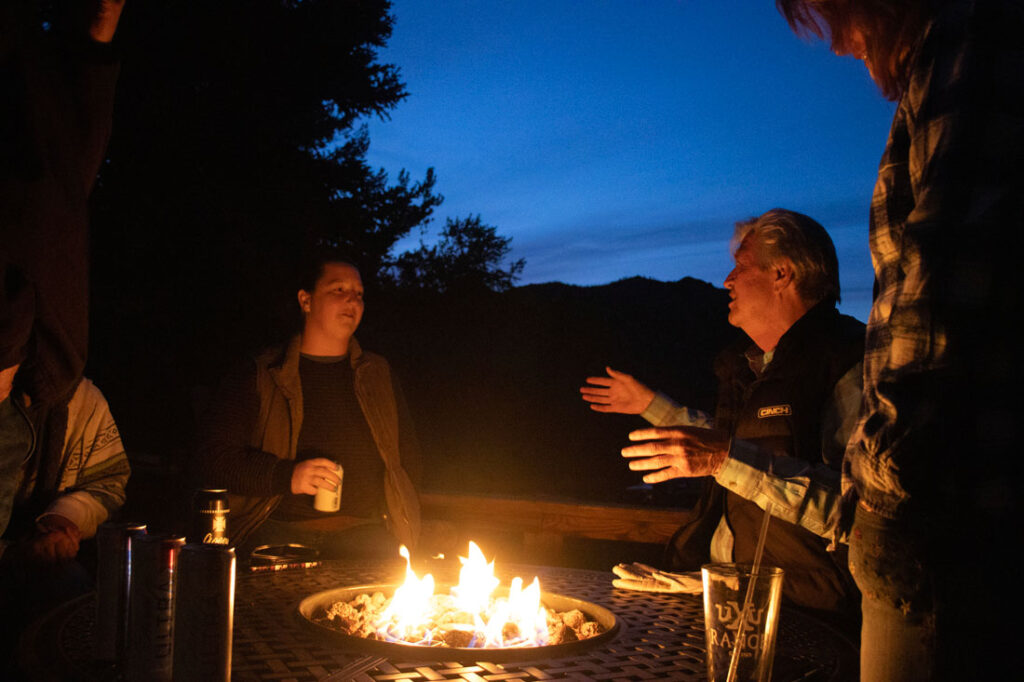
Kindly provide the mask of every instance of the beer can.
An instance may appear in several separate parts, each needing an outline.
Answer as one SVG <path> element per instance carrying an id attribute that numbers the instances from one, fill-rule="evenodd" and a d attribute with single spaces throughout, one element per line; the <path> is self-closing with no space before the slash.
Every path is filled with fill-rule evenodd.
<path id="1" fill-rule="evenodd" d="M 324 512 L 337 512 L 340 508 L 342 490 L 343 474 L 343 467 L 336 463 L 336 473 L 339 478 L 339 482 L 336 489 L 332 490 L 318 487 L 314 499 L 314 508 L 319 511 Z"/>
<path id="2" fill-rule="evenodd" d="M 98 526 L 96 538 L 98 560 L 97 571 L 96 622 L 94 633 L 94 649 L 97 660 L 115 661 L 121 658 L 124 650 L 128 612 L 128 601 L 131 577 L 130 570 L 131 550 L 133 539 L 146 534 L 146 524 L 131 522 L 107 522 Z"/>
<path id="3" fill-rule="evenodd" d="M 193 497 L 192 527 L 188 539 L 190 543 L 203 543 L 219 545 L 227 545 L 231 543 L 227 531 L 227 520 L 230 513 L 227 489 L 198 489 Z"/>
<path id="4" fill-rule="evenodd" d="M 184 541 L 183 537 L 164 534 L 149 534 L 133 539 L 130 565 L 131 575 L 127 640 L 125 660 L 125 672 L 128 682 L 167 682 L 171 680 L 173 649 L 173 614 L 177 556 Z"/>
<path id="5" fill-rule="evenodd" d="M 231 663 L 236 560 L 234 548 L 211 544 L 188 544 L 181 548 L 178 558 L 174 613 L 173 680 L 180 682 L 229 682 L 231 675 Z"/>

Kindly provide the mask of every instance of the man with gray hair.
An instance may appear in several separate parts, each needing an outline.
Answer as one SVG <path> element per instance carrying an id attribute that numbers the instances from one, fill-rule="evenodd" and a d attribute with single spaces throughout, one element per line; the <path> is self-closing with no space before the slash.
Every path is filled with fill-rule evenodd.
<path id="1" fill-rule="evenodd" d="M 640 414 L 656 427 L 630 432 L 630 440 L 645 442 L 622 449 L 633 470 L 648 471 L 643 481 L 656 483 L 680 477 L 713 477 L 691 521 L 677 535 L 675 568 L 694 569 L 707 560 L 749 562 L 753 558 L 764 509 L 769 501 L 778 520 L 770 524 L 763 561 L 785 569 L 784 595 L 795 604 L 824 611 L 844 613 L 856 608 L 857 594 L 847 570 L 844 550 L 837 548 L 840 469 L 847 438 L 855 422 L 860 398 L 864 324 L 835 310 L 840 294 L 837 256 L 825 228 L 804 214 L 775 208 L 758 217 L 737 224 L 733 240 L 735 267 L 723 283 L 730 296 L 728 321 L 748 334 L 742 344 L 725 350 L 717 359 L 718 401 L 715 416 L 677 405 L 628 375 L 607 367 L 608 377 L 590 377 L 580 391 L 595 411 Z"/>

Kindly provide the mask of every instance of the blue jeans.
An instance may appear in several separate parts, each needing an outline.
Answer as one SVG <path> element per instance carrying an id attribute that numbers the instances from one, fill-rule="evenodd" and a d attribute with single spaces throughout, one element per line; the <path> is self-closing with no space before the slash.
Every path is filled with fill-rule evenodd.
<path id="1" fill-rule="evenodd" d="M 851 572 L 862 595 L 862 619 L 860 678 L 862 682 L 904 682 L 932 680 L 935 655 L 935 617 L 931 581 L 923 566 L 920 539 L 913 536 L 897 523 L 871 513 L 858 506 L 851 534 L 849 560 Z"/>
<path id="2" fill-rule="evenodd" d="M 917 511 L 911 523 L 891 521 L 858 507 L 850 539 L 850 569 L 862 593 L 861 680 L 868 682 L 924 680 L 967 682 L 1020 678 L 1020 621 L 1024 613 L 1021 563 L 1015 552 L 1020 542 L 1020 516 L 1011 509 L 990 509 L 948 502 Z"/>

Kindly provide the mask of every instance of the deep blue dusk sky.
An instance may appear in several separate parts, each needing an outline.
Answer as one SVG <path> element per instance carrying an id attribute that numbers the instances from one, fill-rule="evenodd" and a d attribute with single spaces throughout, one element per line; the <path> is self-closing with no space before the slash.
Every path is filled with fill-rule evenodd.
<path id="1" fill-rule="evenodd" d="M 384 121 L 370 121 L 370 163 L 395 175 L 404 167 L 418 180 L 431 165 L 439 175 L 436 190 L 446 197 L 429 232 L 436 233 L 447 218 L 476 214 L 512 239 L 513 257 L 528 260 L 520 284 L 554 281 L 599 285 L 636 274 L 669 281 L 689 276 L 720 284 L 732 266 L 727 244 L 734 222 L 779 205 L 810 214 L 830 230 L 839 252 L 845 311 L 866 320 L 872 279 L 867 242 L 868 203 L 894 106 L 881 98 L 861 62 L 833 56 L 824 42 L 798 39 L 768 0 L 394 0 L 395 32 L 379 60 L 398 65 L 410 96 Z"/>

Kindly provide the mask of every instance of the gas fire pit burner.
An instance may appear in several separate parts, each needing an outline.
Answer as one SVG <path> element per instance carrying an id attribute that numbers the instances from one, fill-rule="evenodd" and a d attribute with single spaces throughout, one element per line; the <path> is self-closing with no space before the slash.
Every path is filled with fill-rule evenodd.
<path id="1" fill-rule="evenodd" d="M 298 616 L 305 627 L 322 639 L 348 650 L 377 655 L 396 660 L 444 661 L 467 662 L 485 660 L 497 663 L 555 658 L 574 654 L 606 643 L 618 636 L 619 622 L 612 612 L 598 605 L 563 595 L 541 592 L 541 601 L 544 606 L 558 613 L 579 610 L 589 619 L 599 624 L 604 632 L 586 639 L 541 646 L 483 647 L 428 646 L 398 641 L 371 639 L 348 634 L 323 622 L 327 612 L 338 602 L 350 602 L 360 595 L 371 595 L 378 591 L 391 598 L 399 584 L 376 584 L 332 589 L 313 594 L 302 600 L 298 607 Z"/>

